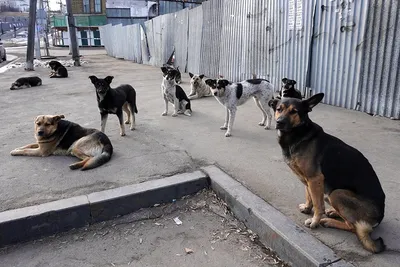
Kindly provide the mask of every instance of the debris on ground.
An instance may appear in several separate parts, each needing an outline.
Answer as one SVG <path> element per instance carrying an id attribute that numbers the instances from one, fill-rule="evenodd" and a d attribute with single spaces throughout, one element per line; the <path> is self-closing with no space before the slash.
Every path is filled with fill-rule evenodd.
<path id="1" fill-rule="evenodd" d="M 191 254 L 195 252 L 193 250 L 189 248 L 185 248 L 185 253 L 187 254 Z"/>
<path id="2" fill-rule="evenodd" d="M 34 67 L 37 68 L 41 67 L 46 68 L 50 68 L 49 66 L 49 62 L 53 60 L 39 60 L 35 59 L 33 63 Z M 11 63 L 5 66 L 7 68 L 5 69 L 21 68 L 25 68 L 26 64 L 25 62 L 13 62 L 15 63 Z M 74 65 L 74 60 L 70 59 L 69 60 L 65 60 L 53 59 L 59 62 L 66 67 L 73 67 Z M 81 60 L 80 63 L 81 65 L 88 64 L 88 62 L 83 60 Z"/>
<path id="3" fill-rule="evenodd" d="M 174 217 L 174 221 L 177 225 L 181 225 L 182 223 L 182 222 L 177 216 L 175 219 Z"/>

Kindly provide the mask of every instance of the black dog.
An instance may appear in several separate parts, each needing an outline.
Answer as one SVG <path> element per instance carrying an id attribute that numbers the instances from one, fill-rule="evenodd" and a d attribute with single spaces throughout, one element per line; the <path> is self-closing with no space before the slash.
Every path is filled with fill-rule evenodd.
<path id="1" fill-rule="evenodd" d="M 306 202 L 299 205 L 300 212 L 307 214 L 313 212 L 313 217 L 306 220 L 305 225 L 311 228 L 315 228 L 320 224 L 326 227 L 341 229 L 355 233 L 365 249 L 371 252 L 376 253 L 383 251 L 385 247 L 382 238 L 372 239 L 370 235 L 374 227 L 380 224 L 384 216 L 385 204 L 385 195 L 376 173 L 368 160 L 361 152 L 345 143 L 341 140 L 324 132 L 322 128 L 310 120 L 308 114 L 323 98 L 325 94 L 321 93 L 313 96 L 306 100 L 302 100 L 294 98 L 284 98 L 280 100 L 270 100 L 269 105 L 275 110 L 276 126 L 278 133 L 278 141 L 282 149 L 284 160 L 306 187 Z M 328 195 L 326 200 L 333 208 L 325 210 L 324 203 L 324 195 Z M 326 214 L 327 218 L 322 218 L 322 214 Z"/>
<path id="2" fill-rule="evenodd" d="M 136 102 L 136 91 L 132 86 L 127 84 L 118 86 L 117 88 L 111 88 L 110 85 L 114 77 L 112 76 L 108 76 L 104 79 L 100 79 L 95 76 L 89 76 L 96 89 L 97 101 L 101 116 L 101 131 L 105 133 L 105 128 L 108 116 L 108 114 L 116 114 L 118 117 L 120 125 L 120 132 L 121 136 L 125 136 L 125 128 L 123 122 L 123 109 L 127 114 L 127 119 L 124 124 L 130 124 L 130 130 L 135 130 L 135 113 L 138 113 Z"/>
<path id="3" fill-rule="evenodd" d="M 282 81 L 283 84 L 279 93 L 279 96 L 277 96 L 277 99 L 280 99 L 284 97 L 302 99 L 302 96 L 300 91 L 296 89 L 295 89 L 294 85 L 296 84 L 296 81 L 291 79 L 283 78 Z"/>
<path id="4" fill-rule="evenodd" d="M 14 90 L 19 89 L 28 88 L 42 85 L 42 81 L 39 77 L 35 76 L 31 77 L 22 77 L 18 79 L 11 85 L 10 90 Z"/>
<path id="5" fill-rule="evenodd" d="M 49 65 L 52 70 L 52 71 L 50 74 L 50 78 L 67 78 L 68 76 L 68 72 L 67 70 L 60 62 L 56 61 L 51 61 L 50 60 Z"/>

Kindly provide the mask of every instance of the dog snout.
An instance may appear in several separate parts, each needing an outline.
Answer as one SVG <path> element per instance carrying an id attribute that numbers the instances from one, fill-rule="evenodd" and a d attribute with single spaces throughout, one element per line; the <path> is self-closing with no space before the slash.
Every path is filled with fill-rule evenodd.
<path id="1" fill-rule="evenodd" d="M 287 119 L 285 118 L 281 117 L 277 119 L 276 122 L 276 129 L 281 129 L 285 128 L 287 121 Z"/>
<path id="2" fill-rule="evenodd" d="M 44 131 L 42 130 L 40 130 L 37 132 L 38 136 L 43 136 L 44 135 Z"/>
<path id="3" fill-rule="evenodd" d="M 217 96 L 219 94 L 216 92 L 214 92 L 214 96 Z"/>

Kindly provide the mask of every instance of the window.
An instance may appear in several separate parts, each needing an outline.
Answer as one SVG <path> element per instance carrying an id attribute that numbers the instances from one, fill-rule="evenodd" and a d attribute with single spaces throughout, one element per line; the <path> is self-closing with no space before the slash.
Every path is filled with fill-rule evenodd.
<path id="1" fill-rule="evenodd" d="M 90 0 L 83 0 L 83 13 L 90 13 Z"/>
<path id="2" fill-rule="evenodd" d="M 97 13 L 102 13 L 102 11 L 101 0 L 94 0 L 94 5 L 95 7 L 94 12 Z"/>

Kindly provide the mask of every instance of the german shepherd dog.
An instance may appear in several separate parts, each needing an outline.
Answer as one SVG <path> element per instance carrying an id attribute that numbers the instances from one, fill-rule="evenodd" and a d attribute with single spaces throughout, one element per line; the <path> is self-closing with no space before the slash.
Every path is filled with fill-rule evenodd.
<path id="1" fill-rule="evenodd" d="M 298 206 L 302 213 L 310 214 L 314 207 L 313 217 L 305 221 L 306 227 L 315 228 L 320 224 L 325 227 L 329 227 L 354 232 L 365 249 L 377 254 L 386 248 L 382 238 L 373 240 L 370 235 L 374 227 L 380 224 L 384 216 L 385 202 L 385 196 L 379 180 L 372 166 L 362 153 L 335 137 L 325 133 L 321 127 L 310 120 L 308 114 L 323 98 L 325 94 L 319 93 L 304 101 L 294 98 L 273 99 L 268 103 L 275 110 L 276 126 L 278 133 L 278 141 L 282 149 L 284 160 L 305 186 L 306 203 Z M 327 196 L 325 200 L 333 208 L 325 210 L 324 201 L 324 194 Z M 328 218 L 321 218 L 324 212 Z M 335 217 L 343 220 L 334 219 Z"/>
<path id="2" fill-rule="evenodd" d="M 49 76 L 51 77 L 49 78 L 67 78 L 68 76 L 68 72 L 66 68 L 60 62 L 56 61 L 51 61 L 50 60 L 49 65 L 52 70 Z"/>
<path id="3" fill-rule="evenodd" d="M 282 86 L 278 96 L 276 97 L 279 99 L 280 99 L 284 97 L 288 97 L 301 99 L 303 98 L 300 91 L 298 90 L 294 87 L 297 82 L 294 80 L 283 78 L 282 81 Z"/>
<path id="4" fill-rule="evenodd" d="M 121 85 L 113 89 L 110 85 L 114 77 L 112 76 L 108 76 L 104 79 L 100 79 L 95 76 L 89 76 L 89 78 L 95 87 L 96 89 L 97 101 L 101 116 L 101 130 L 104 134 L 107 120 L 109 114 L 116 114 L 119 120 L 120 128 L 120 135 L 125 137 L 125 128 L 123 121 L 123 111 L 125 111 L 127 115 L 127 119 L 125 122 L 125 124 L 130 124 L 130 130 L 135 130 L 135 113 L 138 113 L 136 102 L 136 91 L 132 86 L 127 84 Z"/>
<path id="5" fill-rule="evenodd" d="M 10 90 L 15 90 L 20 89 L 33 87 L 42 85 L 42 81 L 39 77 L 35 76 L 31 77 L 22 77 L 18 79 L 11 85 Z"/>
<path id="6" fill-rule="evenodd" d="M 187 116 L 192 116 L 191 104 L 190 100 L 187 96 L 184 90 L 180 86 L 176 84 L 176 75 L 178 74 L 177 70 L 165 67 L 161 67 L 163 74 L 163 79 L 161 85 L 161 89 L 163 97 L 165 104 L 165 109 L 161 116 L 167 116 L 168 112 L 168 102 L 172 103 L 174 107 L 174 113 L 171 115 L 174 117 L 178 116 L 178 114 L 183 114 Z"/>
<path id="7" fill-rule="evenodd" d="M 82 160 L 68 166 L 73 170 L 77 169 L 86 170 L 92 169 L 102 165 L 109 161 L 113 153 L 113 147 L 108 137 L 103 133 L 95 129 L 84 128 L 77 124 L 63 119 L 65 115 L 41 115 L 36 117 L 35 122 L 35 133 L 36 143 L 27 145 L 13 150 L 11 153 L 12 156 L 39 156 L 43 157 L 53 155 L 72 155 Z"/>

